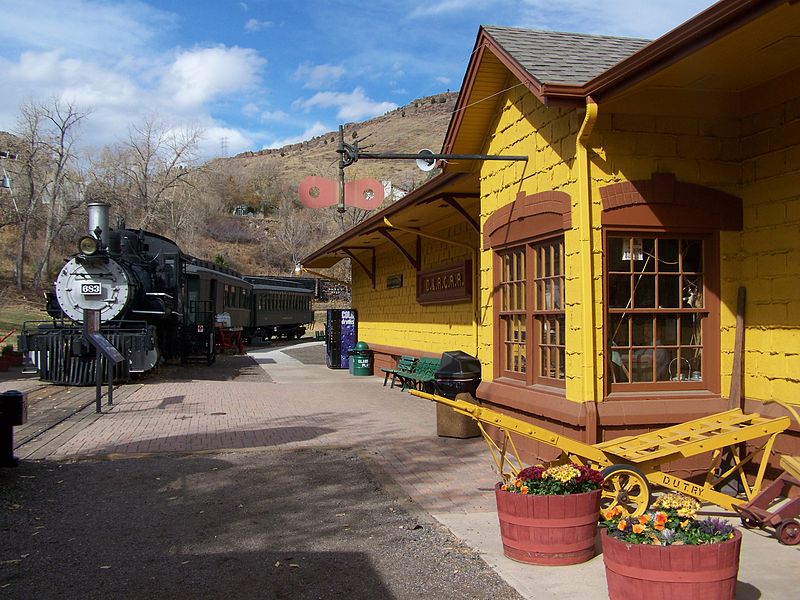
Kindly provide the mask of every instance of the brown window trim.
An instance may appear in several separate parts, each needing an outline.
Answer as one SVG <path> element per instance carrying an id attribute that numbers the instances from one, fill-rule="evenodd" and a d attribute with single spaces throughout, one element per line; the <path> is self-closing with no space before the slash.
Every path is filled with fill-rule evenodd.
<path id="1" fill-rule="evenodd" d="M 676 390 L 665 390 L 663 384 L 632 384 L 630 391 L 612 392 L 608 368 L 604 370 L 604 397 L 609 400 L 628 400 L 633 395 L 657 396 L 660 390 L 667 398 L 706 392 L 716 395 L 720 395 L 720 279 L 719 230 L 741 230 L 743 225 L 743 204 L 741 198 L 705 186 L 677 181 L 672 173 L 654 173 L 651 179 L 613 184 L 599 189 L 603 208 L 601 222 L 603 230 L 603 298 L 608 298 L 608 269 L 606 249 L 609 235 L 672 235 L 684 237 L 698 236 L 704 238 L 704 308 L 709 312 L 705 320 L 703 346 L 704 376 L 702 389 L 690 389 L 696 385 L 682 385 Z M 607 355 L 608 311 L 604 300 L 603 321 L 603 356 Z"/>
<path id="2" fill-rule="evenodd" d="M 529 258 L 532 246 L 560 236 L 563 244 L 563 233 L 571 227 L 571 203 L 569 194 L 558 191 L 545 191 L 530 195 L 520 192 L 514 202 L 498 209 L 485 221 L 483 243 L 485 248 L 494 250 L 492 263 L 495 276 L 493 305 L 494 349 L 493 355 L 494 369 L 493 377 L 500 385 L 513 383 L 514 387 L 524 387 L 562 395 L 565 393 L 565 380 L 550 379 L 537 376 L 534 364 L 530 362 L 524 374 L 502 370 L 502 344 L 497 342 L 502 338 L 499 289 L 495 282 L 501 267 L 500 252 L 522 246 L 526 254 L 526 280 L 532 280 L 533 266 Z M 527 324 L 526 329 L 527 335 L 526 348 L 536 346 L 536 341 L 531 335 L 536 335 L 538 328 L 533 326 L 535 320 L 531 314 L 534 299 L 531 285 L 526 285 Z"/>

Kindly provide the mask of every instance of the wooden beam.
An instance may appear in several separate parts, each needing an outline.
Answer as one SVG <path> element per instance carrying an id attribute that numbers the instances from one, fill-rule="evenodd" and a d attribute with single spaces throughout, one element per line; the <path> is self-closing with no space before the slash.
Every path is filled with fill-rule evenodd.
<path id="1" fill-rule="evenodd" d="M 398 249 L 408 261 L 415 270 L 419 270 L 421 262 L 421 245 L 419 236 L 415 236 L 416 253 L 416 257 L 412 256 L 389 232 L 388 228 L 382 228 L 377 230 Z"/>
<path id="2" fill-rule="evenodd" d="M 462 217 L 466 220 L 468 224 L 472 226 L 476 233 L 480 233 L 480 226 L 478 222 L 474 219 L 472 217 L 455 199 L 455 197 L 450 195 L 443 195 L 441 199 L 453 208 L 462 215 Z"/>
<path id="3" fill-rule="evenodd" d="M 374 248 L 357 248 L 360 250 L 370 250 L 372 254 L 372 271 L 352 252 L 350 248 L 340 248 L 345 253 L 355 262 L 359 265 L 372 282 L 373 290 L 376 286 L 376 278 L 375 280 L 376 272 L 375 263 L 376 261 Z"/>

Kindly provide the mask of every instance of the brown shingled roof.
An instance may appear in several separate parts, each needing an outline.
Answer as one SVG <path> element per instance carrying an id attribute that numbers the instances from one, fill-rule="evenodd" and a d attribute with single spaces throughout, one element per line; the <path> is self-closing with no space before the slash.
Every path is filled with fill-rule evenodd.
<path id="1" fill-rule="evenodd" d="M 542 84 L 563 84 L 582 85 L 647 45 L 651 41 L 643 39 L 524 29 L 506 27 L 484 26 L 483 30 L 504 50 L 532 76 Z"/>

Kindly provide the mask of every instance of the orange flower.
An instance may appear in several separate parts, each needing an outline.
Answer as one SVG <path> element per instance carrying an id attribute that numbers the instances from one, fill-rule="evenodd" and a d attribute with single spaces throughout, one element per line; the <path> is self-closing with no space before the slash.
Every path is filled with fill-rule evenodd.
<path id="1" fill-rule="evenodd" d="M 634 533 L 640 534 L 645 530 L 645 526 L 642 524 L 638 523 L 633 525 L 632 529 Z"/>
<path id="2" fill-rule="evenodd" d="M 501 490 L 506 491 L 507 491 L 507 486 L 506 484 L 502 484 L 501 486 Z"/>
<path id="3" fill-rule="evenodd" d="M 656 513 L 655 518 L 655 523 L 662 526 L 667 523 L 668 517 L 668 516 L 666 512 L 662 512 L 660 511 Z"/>
<path id="4" fill-rule="evenodd" d="M 522 486 L 520 490 L 521 493 L 523 494 L 527 494 L 529 493 L 529 489 L 528 486 Z"/>
<path id="5" fill-rule="evenodd" d="M 616 514 L 614 510 L 612 509 L 608 509 L 604 511 L 603 515 L 605 520 L 611 520 Z"/>
<path id="6" fill-rule="evenodd" d="M 650 519 L 649 515 L 645 514 L 638 516 L 639 523 L 643 525 L 647 524 L 650 520 Z"/>
<path id="7" fill-rule="evenodd" d="M 625 530 L 627 526 L 627 522 L 624 520 L 620 520 L 617 527 L 619 530 L 623 531 Z"/>

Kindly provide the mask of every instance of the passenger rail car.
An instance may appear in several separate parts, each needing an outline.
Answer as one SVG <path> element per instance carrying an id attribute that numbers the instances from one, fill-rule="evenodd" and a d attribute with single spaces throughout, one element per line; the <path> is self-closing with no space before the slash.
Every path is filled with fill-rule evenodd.
<path id="1" fill-rule="evenodd" d="M 313 321 L 311 302 L 314 292 L 307 285 L 280 278 L 244 277 L 236 271 L 184 254 L 172 240 L 151 232 L 122 228 L 113 231 L 108 224 L 108 204 L 92 203 L 89 207 L 89 234 L 79 240 L 79 250 L 62 268 L 47 299 L 47 310 L 52 322 L 26 323 L 20 338 L 20 348 L 27 353 L 28 365 L 36 367 L 42 380 L 68 385 L 89 385 L 93 383 L 97 358 L 83 336 L 84 309 L 92 309 L 100 312 L 101 331 L 127 359 L 115 368 L 115 381 L 127 381 L 132 374 L 147 372 L 166 360 L 185 362 L 196 359 L 213 361 L 215 326 L 223 314 L 226 326 L 240 329 L 245 337 L 301 337 L 305 332 L 305 325 Z"/>

